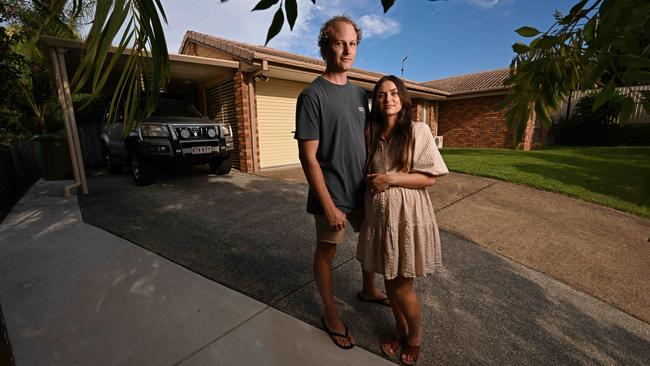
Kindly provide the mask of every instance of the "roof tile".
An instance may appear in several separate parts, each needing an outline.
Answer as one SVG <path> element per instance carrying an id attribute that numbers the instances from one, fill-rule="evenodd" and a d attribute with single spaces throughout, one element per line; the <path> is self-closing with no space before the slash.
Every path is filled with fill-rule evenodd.
<path id="1" fill-rule="evenodd" d="M 422 84 L 433 88 L 446 91 L 452 94 L 461 94 L 486 91 L 504 89 L 509 88 L 504 83 L 505 79 L 509 76 L 509 68 L 500 68 L 498 69 L 476 73 L 461 75 L 442 79 L 423 82 Z"/>

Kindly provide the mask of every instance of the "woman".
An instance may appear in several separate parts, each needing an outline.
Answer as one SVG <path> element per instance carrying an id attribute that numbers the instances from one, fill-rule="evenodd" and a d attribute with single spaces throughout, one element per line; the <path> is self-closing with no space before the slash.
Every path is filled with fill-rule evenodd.
<path id="1" fill-rule="evenodd" d="M 400 361 L 408 366 L 417 363 L 422 337 L 419 303 L 413 288 L 413 279 L 433 272 L 434 268 L 442 264 L 439 234 L 430 198 L 425 188 L 434 184 L 437 177 L 449 172 L 436 147 L 429 127 L 425 123 L 411 122 L 409 115 L 411 101 L 403 82 L 391 74 L 380 79 L 374 88 L 371 113 L 365 128 L 367 149 L 365 211 L 366 219 L 361 229 L 357 255 L 364 269 L 385 275 L 385 285 L 395 320 L 395 328 L 392 335 L 382 340 L 381 349 L 389 357 L 395 355 L 402 344 Z"/>

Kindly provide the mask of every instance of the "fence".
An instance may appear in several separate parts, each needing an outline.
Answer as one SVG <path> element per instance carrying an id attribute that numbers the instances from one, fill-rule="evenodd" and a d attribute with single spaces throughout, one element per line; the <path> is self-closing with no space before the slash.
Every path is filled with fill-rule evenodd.
<path id="1" fill-rule="evenodd" d="M 38 167 L 34 145 L 30 139 L 15 140 L 11 145 L 0 145 L 0 222 L 7 215 L 13 206 L 41 175 Z"/>
<path id="2" fill-rule="evenodd" d="M 13 206 L 32 185 L 42 176 L 38 166 L 36 148 L 30 138 L 13 141 L 10 145 L 0 145 L 0 223 Z M 101 132 L 101 124 L 90 124 L 78 125 L 78 131 L 85 169 L 94 169 L 103 167 L 103 160 L 100 136 Z"/>
<path id="3" fill-rule="evenodd" d="M 622 95 L 632 95 L 632 97 L 635 102 L 635 107 L 627 124 L 650 124 L 650 116 L 645 112 L 641 103 L 641 97 L 639 91 L 646 91 L 650 90 L 650 85 L 643 86 L 616 88 L 617 92 Z M 569 112 L 572 113 L 575 109 L 578 102 L 584 96 L 594 92 L 593 90 L 589 90 L 585 91 L 574 91 L 571 96 L 570 101 L 570 105 L 565 101 L 561 104 L 558 110 L 552 115 L 553 123 L 557 124 L 561 118 L 567 117 L 567 107 L 569 107 Z"/>
<path id="4" fill-rule="evenodd" d="M 100 123 L 88 123 L 86 124 L 81 124 L 77 126 L 81 150 L 85 169 L 93 169 L 102 168 L 104 163 L 102 153 L 101 139 L 100 137 L 102 129 Z"/>

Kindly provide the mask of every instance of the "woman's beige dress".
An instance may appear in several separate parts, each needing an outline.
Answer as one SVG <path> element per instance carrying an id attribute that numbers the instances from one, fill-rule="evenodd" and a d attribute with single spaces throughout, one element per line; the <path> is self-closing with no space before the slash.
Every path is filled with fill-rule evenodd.
<path id="1" fill-rule="evenodd" d="M 388 279 L 393 279 L 398 276 L 407 277 L 424 276 L 442 264 L 440 239 L 431 201 L 426 188 L 414 189 L 398 187 L 391 187 L 381 193 L 373 194 L 366 190 L 365 195 L 365 219 L 360 231 L 357 255 L 364 269 L 382 274 Z M 430 128 L 425 123 L 415 122 L 412 125 L 415 138 L 413 160 L 411 172 L 418 172 L 436 176 L 447 174 L 448 170 L 435 144 Z M 370 171 L 376 173 L 393 173 L 397 171 L 387 152 L 388 143 L 382 139 L 370 164 Z"/>

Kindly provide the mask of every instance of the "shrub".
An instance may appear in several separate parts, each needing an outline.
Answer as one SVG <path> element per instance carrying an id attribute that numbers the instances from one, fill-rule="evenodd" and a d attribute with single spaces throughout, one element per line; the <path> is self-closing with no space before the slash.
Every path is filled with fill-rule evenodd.
<path id="1" fill-rule="evenodd" d="M 567 122 L 562 125 L 556 143 L 562 145 L 585 146 L 610 146 L 624 144 L 626 143 L 622 127 L 617 121 L 617 117 L 621 111 L 623 102 L 625 99 L 622 95 L 617 94 L 611 99 L 595 111 L 592 109 L 597 94 L 592 94 L 583 97 L 579 100 L 574 111 Z"/>
<path id="2" fill-rule="evenodd" d="M 623 142 L 627 145 L 638 146 L 650 146 L 650 125 L 623 125 L 621 129 Z"/>

